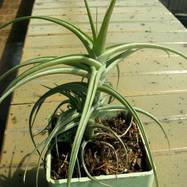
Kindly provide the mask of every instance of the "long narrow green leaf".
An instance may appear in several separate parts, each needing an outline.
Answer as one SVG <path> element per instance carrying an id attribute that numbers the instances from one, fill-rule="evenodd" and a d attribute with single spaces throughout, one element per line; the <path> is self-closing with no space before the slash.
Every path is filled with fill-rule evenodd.
<path id="1" fill-rule="evenodd" d="M 75 165 L 79 149 L 81 144 L 82 138 L 84 134 L 89 118 L 93 111 L 92 110 L 92 105 L 94 101 L 98 85 L 100 81 L 100 77 L 101 77 L 103 72 L 105 68 L 105 65 L 103 65 L 98 71 L 98 73 L 95 68 L 96 67 L 92 67 L 92 71 L 91 76 L 89 82 L 88 89 L 87 93 L 84 107 L 82 113 L 78 128 L 75 136 L 72 148 L 69 165 L 68 172 L 67 185 L 70 186 L 71 181 Z"/>
<path id="2" fill-rule="evenodd" d="M 32 109 L 30 114 L 29 123 L 32 124 L 34 123 L 36 116 L 36 114 L 46 99 L 54 95 L 59 93 L 65 95 L 63 96 L 69 97 L 69 96 L 68 92 L 72 92 L 75 93 L 81 97 L 86 93 L 87 89 L 87 85 L 86 83 L 78 82 L 71 82 L 69 83 L 68 83 L 56 86 L 57 87 L 52 88 L 49 90 L 38 99 L 35 103 Z M 65 103 L 65 100 L 59 105 L 60 106 Z M 32 128 L 32 125 L 31 126 Z"/>
<path id="3" fill-rule="evenodd" d="M 67 96 L 65 97 L 68 97 L 70 101 L 69 103 L 71 106 L 72 107 L 77 108 L 75 109 L 79 111 L 79 109 L 81 110 L 83 102 L 84 103 L 86 96 L 85 87 L 87 90 L 87 85 L 80 85 L 80 83 L 82 83 L 82 78 L 80 82 L 76 82 L 77 84 L 75 85 L 77 89 L 72 89 L 72 88 L 67 91 L 65 95 Z M 70 84 L 74 85 L 76 83 L 74 82 L 70 82 Z M 81 86 L 83 88 L 79 89 L 79 87 Z M 49 87 L 43 86 L 47 88 Z M 64 94 L 63 92 L 60 94 Z M 53 88 L 48 88 L 51 89 Z M 81 93 L 80 91 L 81 89 Z"/>
<path id="4" fill-rule="evenodd" d="M 100 29 L 96 42 L 94 44 L 94 49 L 96 53 L 97 56 L 100 56 L 103 52 L 105 48 L 105 46 L 107 35 L 109 25 L 111 17 L 116 1 L 117 0 L 111 0 L 110 4 L 106 12 Z"/>
<path id="5" fill-rule="evenodd" d="M 126 156 L 126 161 L 128 164 L 128 148 L 127 147 L 123 141 L 117 133 L 109 127 L 105 126 L 106 125 L 99 124 L 95 123 L 97 124 L 92 124 L 88 126 L 91 128 L 98 128 L 103 129 L 109 132 L 119 141 L 123 148 L 125 152 Z"/>
<path id="6" fill-rule="evenodd" d="M 120 79 L 120 68 L 118 64 L 116 67 L 117 73 L 117 78 L 118 76 L 117 80 L 116 89 L 117 90 L 119 85 Z"/>
<path id="7" fill-rule="evenodd" d="M 75 67 L 78 65 L 85 64 L 89 66 L 93 66 L 97 69 L 101 66 L 100 62 L 97 61 L 91 58 L 86 57 L 83 55 L 66 55 L 68 56 L 58 57 L 58 58 L 45 63 L 39 64 L 27 70 L 21 74 L 14 80 L 12 81 L 5 91 L 5 92 L 11 87 L 17 83 L 21 80 L 33 73 L 43 69 L 51 66 L 64 65 L 76 66 Z"/>
<path id="8" fill-rule="evenodd" d="M 45 100 L 49 97 L 57 93 L 60 93 L 66 95 L 64 96 L 68 96 L 68 91 L 70 91 L 75 92 L 81 96 L 84 93 L 86 93 L 87 86 L 86 84 L 82 84 L 82 82 L 70 82 L 72 83 L 68 83 L 54 87 L 49 90 L 42 96 L 36 101 L 31 111 L 29 118 L 29 130 L 32 142 L 36 148 L 36 143 L 34 139 L 32 130 L 35 120 L 40 109 Z M 68 103 L 69 100 L 64 100 L 58 105 L 52 115 L 53 116 L 56 112 L 58 109 L 58 108 L 67 103 Z M 39 151 L 37 151 L 39 155 L 40 155 Z M 80 91 L 81 89 L 81 93 Z"/>
<path id="9" fill-rule="evenodd" d="M 93 101 L 95 96 L 96 90 L 97 85 L 95 81 L 97 74 L 97 72 L 95 68 L 93 66 L 88 88 L 87 94 L 84 107 L 82 113 L 81 117 L 77 130 L 73 143 L 72 148 L 68 170 L 67 185 L 69 187 L 70 187 L 72 177 L 74 169 L 76 162 L 77 157 L 81 143 L 87 124 L 87 123 L 92 112 L 91 109 Z"/>
<path id="10" fill-rule="evenodd" d="M 97 112 L 99 116 L 101 112 L 101 115 L 104 111 L 104 113 L 108 111 L 109 112 L 113 112 L 122 111 L 127 112 L 127 108 L 123 105 L 115 104 L 107 104 L 100 106 L 96 109 L 96 114 Z"/>
<path id="11" fill-rule="evenodd" d="M 107 69 L 106 72 L 108 72 L 116 66 L 122 61 L 139 50 L 140 49 L 133 50 L 135 49 L 130 49 L 128 50 L 127 50 L 117 55 L 116 55 L 108 60 L 106 62 Z"/>
<path id="12" fill-rule="evenodd" d="M 93 41 L 95 41 L 97 36 L 96 33 L 96 31 L 93 20 L 89 6 L 87 2 L 87 0 L 84 0 L 85 5 L 87 12 L 87 13 L 89 20 L 90 26 L 92 31 Z"/>
<path id="13" fill-rule="evenodd" d="M 49 118 L 51 119 L 63 105 L 70 104 L 71 104 L 71 100 L 69 99 L 65 99 L 67 100 L 64 100 L 57 105 L 59 106 L 56 107 L 52 113 L 51 117 Z M 75 110 L 74 108 L 73 110 Z"/>
<path id="14" fill-rule="evenodd" d="M 38 144 L 34 149 L 35 150 L 31 150 L 33 151 L 29 153 L 27 157 L 28 157 L 25 165 L 26 165 L 23 176 L 23 182 L 27 181 L 26 180 L 27 172 L 28 172 L 29 164 L 34 154 L 38 151 L 39 153 L 39 149 L 43 147 L 45 143 L 46 140 L 44 140 Z M 39 155 L 41 155 L 40 152 Z"/>
<path id="15" fill-rule="evenodd" d="M 85 149 L 88 143 L 92 141 L 83 141 L 83 143 L 81 145 L 81 160 L 83 167 L 85 171 L 85 172 L 90 179 L 94 181 L 100 185 L 107 186 L 107 187 L 111 187 L 111 186 L 100 181 L 93 176 L 91 175 L 86 166 L 84 157 L 85 151 Z"/>
<path id="16" fill-rule="evenodd" d="M 30 76 L 22 78 L 22 79 L 17 82 L 16 82 L 7 89 L 9 90 L 6 90 L 0 98 L 0 103 L 9 95 L 17 88 L 32 80 L 43 76 L 57 74 L 70 74 L 77 75 L 85 77 L 87 74 L 88 73 L 83 70 L 77 70 L 77 68 L 70 68 L 64 67 L 66 68 L 55 68 L 47 70 L 40 71 L 34 74 L 31 74 Z"/>
<path id="17" fill-rule="evenodd" d="M 154 164 L 151 152 L 149 145 L 149 141 L 148 140 L 142 123 L 133 107 L 129 104 L 127 100 L 122 96 L 110 87 L 107 85 L 103 85 L 98 88 L 99 90 L 104 92 L 110 95 L 111 95 L 127 108 L 131 113 L 136 121 L 138 127 L 140 131 L 141 136 L 142 134 L 143 141 L 145 145 L 145 149 L 147 150 L 149 160 L 153 169 L 154 174 L 155 178 L 156 185 L 159 186 L 157 175 L 156 169 Z"/>
<path id="18" fill-rule="evenodd" d="M 11 74 L 15 72 L 19 69 L 23 67 L 39 63 L 44 63 L 57 58 L 56 56 L 46 56 L 44 57 L 39 57 L 32 59 L 26 61 L 21 64 L 15 66 L 6 72 L 2 75 L 0 77 L 0 81 L 1 81 Z"/>
<path id="19" fill-rule="evenodd" d="M 38 160 L 36 175 L 36 187 L 39 187 L 38 183 L 39 171 L 40 164 L 42 159 L 42 155 L 46 155 L 46 153 L 49 148 L 50 142 L 51 144 L 52 139 L 59 135 L 59 132 L 61 132 L 61 134 L 67 131 L 68 130 L 70 129 L 68 128 L 67 128 L 66 124 L 68 124 L 72 122 L 72 121 L 78 117 L 79 117 L 79 114 L 75 112 L 71 113 L 69 113 L 69 117 L 66 118 L 66 120 L 60 120 L 60 119 L 58 120 L 56 125 L 52 131 L 46 139 L 45 143 L 41 151 L 41 155 Z M 72 129 L 72 124 L 71 127 Z"/>
<path id="20" fill-rule="evenodd" d="M 115 47 L 110 48 L 103 53 L 99 58 L 104 59 L 106 59 L 118 53 L 121 53 L 127 50 L 134 49 L 134 50 L 139 49 L 147 48 L 148 49 L 156 49 L 161 50 L 166 52 L 170 52 L 178 55 L 182 57 L 187 60 L 187 56 L 180 52 L 176 50 L 172 49 L 168 47 L 161 46 L 156 44 L 144 43 L 130 43 L 128 44 L 122 44 Z"/>
<path id="21" fill-rule="evenodd" d="M 29 132 L 31 140 L 35 148 L 37 148 L 37 143 L 36 143 L 34 138 L 35 134 L 34 136 L 32 129 L 34 125 L 35 120 L 40 109 L 42 105 L 42 104 L 45 101 L 41 100 L 44 101 L 42 102 L 36 102 L 34 105 L 31 111 L 29 118 Z M 64 101 L 60 103 L 60 106 L 59 104 L 53 113 L 54 114 L 50 117 L 52 118 L 56 112 L 56 109 L 57 111 L 59 107 L 67 103 L 68 103 L 69 100 L 64 100 Z M 45 128 L 41 130 L 38 134 L 40 134 L 45 130 L 46 130 L 48 126 L 48 129 L 50 124 L 49 123 L 46 127 L 45 125 Z M 38 149 L 36 150 L 39 156 L 41 156 L 39 151 Z"/>
<path id="22" fill-rule="evenodd" d="M 92 110 L 92 105 L 95 98 L 98 85 L 100 82 L 100 78 L 105 68 L 105 65 L 103 65 L 97 72 L 94 66 L 92 69 L 92 71 L 90 79 L 87 93 L 84 107 L 82 113 L 78 128 L 75 136 L 72 148 L 69 165 L 68 172 L 67 185 L 70 186 L 71 181 L 75 165 L 77 157 L 81 143 L 85 130 L 87 126 L 88 121 L 93 111 Z"/>
<path id="23" fill-rule="evenodd" d="M 98 7 L 96 7 L 96 11 L 95 24 L 96 35 L 97 37 L 98 31 Z"/>
<path id="24" fill-rule="evenodd" d="M 142 109 L 135 107 L 134 108 L 137 112 L 142 114 L 150 118 L 154 121 L 155 121 L 158 126 L 159 126 L 163 133 L 167 141 L 167 143 L 170 150 L 170 144 L 169 139 L 162 125 L 159 121 L 158 119 L 148 112 Z"/>
<path id="25" fill-rule="evenodd" d="M 167 141 L 168 145 L 169 149 L 170 148 L 170 144 L 169 139 L 164 129 L 158 119 L 148 112 L 142 109 L 135 107 L 133 107 L 135 110 L 137 112 L 147 116 L 149 118 L 153 120 L 159 127 L 163 133 Z M 97 108 L 97 112 L 96 110 L 97 113 L 101 112 L 101 113 L 109 111 L 118 111 L 120 110 L 125 111 L 127 110 L 125 106 L 123 105 L 111 104 L 109 105 L 105 105 Z"/>
<path id="26" fill-rule="evenodd" d="M 24 17 L 20 17 L 13 20 L 5 24 L 1 25 L 0 24 L 0 29 L 1 29 L 11 24 L 12 24 L 23 21 L 31 19 L 37 19 L 44 20 L 55 23 L 64 27 L 75 34 L 78 37 L 85 47 L 87 49 L 88 53 L 92 55 L 92 50 L 91 50 L 93 46 L 92 40 L 83 32 L 81 30 L 70 23 L 66 21 L 56 18 L 54 18 L 46 16 L 22 16 Z"/>

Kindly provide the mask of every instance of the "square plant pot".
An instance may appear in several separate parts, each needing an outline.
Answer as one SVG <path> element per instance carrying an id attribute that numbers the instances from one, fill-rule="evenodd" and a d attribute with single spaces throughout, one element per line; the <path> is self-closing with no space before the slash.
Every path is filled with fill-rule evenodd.
<path id="1" fill-rule="evenodd" d="M 132 173 L 127 174 L 111 175 L 105 175 L 94 177 L 104 183 L 109 185 L 113 187 L 152 187 L 153 183 L 154 176 L 153 175 L 153 171 L 148 162 L 150 168 L 149 169 L 148 171 Z M 67 185 L 67 179 L 65 179 L 53 180 L 51 177 L 51 154 L 48 154 L 46 158 L 46 176 L 48 184 L 49 187 L 66 187 Z M 84 177 L 80 178 L 73 178 L 71 182 L 71 187 L 102 187 L 103 185 L 91 180 L 87 177 Z"/>
<path id="2" fill-rule="evenodd" d="M 145 169 L 146 171 L 141 172 L 137 172 L 125 174 L 109 175 L 105 175 L 94 177 L 98 180 L 105 184 L 107 184 L 113 187 L 151 187 L 153 186 L 153 182 L 154 176 L 152 167 L 147 156 L 147 152 L 142 142 L 142 147 L 144 147 L 145 157 L 145 161 L 144 159 L 145 165 Z M 49 153 L 46 158 L 46 178 L 49 185 L 49 187 L 66 187 L 67 185 L 67 179 L 63 179 L 55 180 L 51 178 L 51 154 Z M 71 187 L 100 187 L 105 186 L 93 181 L 87 177 L 83 177 L 81 178 L 73 178 L 71 182 Z M 108 112 L 100 113 L 99 117 L 108 119 L 113 117 L 117 115 L 117 114 L 122 111 L 118 110 L 119 111 L 112 112 Z M 127 118 L 129 112 L 123 110 L 122 110 Z"/>

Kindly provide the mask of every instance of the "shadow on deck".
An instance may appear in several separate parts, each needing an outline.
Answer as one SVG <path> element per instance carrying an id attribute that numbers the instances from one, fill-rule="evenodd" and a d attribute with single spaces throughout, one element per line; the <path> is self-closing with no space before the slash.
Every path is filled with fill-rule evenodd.
<path id="1" fill-rule="evenodd" d="M 10 34 L 9 34 L 7 42 L 0 61 L 0 75 L 1 75 L 8 70 L 19 63 L 21 59 L 24 42 L 26 34 L 29 21 L 25 21 L 25 22 L 15 24 L 12 28 Z M 4 131 L 6 127 L 6 125 L 8 114 L 10 104 L 11 100 L 11 96 L 10 95 L 0 106 L 0 151 L 2 148 Z M 34 0 L 26 1 L 22 0 L 18 11 L 16 17 L 24 16 L 28 16 L 31 15 L 32 8 L 34 3 Z M 8 84 L 15 78 L 16 74 L 16 72 L 4 80 L 2 81 L 0 89 L 0 95 L 2 94 L 3 90 L 5 90 Z M 3 1 L 1 0 L 0 5 L 2 5 Z"/>

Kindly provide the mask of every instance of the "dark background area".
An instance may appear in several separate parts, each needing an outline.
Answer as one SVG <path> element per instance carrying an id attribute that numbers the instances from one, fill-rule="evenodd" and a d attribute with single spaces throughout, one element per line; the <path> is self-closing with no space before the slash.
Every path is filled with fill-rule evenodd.
<path id="1" fill-rule="evenodd" d="M 177 18 L 177 20 L 178 18 L 180 22 L 181 20 L 181 22 L 187 29 L 187 0 L 160 0 Z"/>
<path id="2" fill-rule="evenodd" d="M 21 58 L 22 52 L 23 47 L 26 34 L 27 31 L 28 21 L 24 22 L 18 23 L 14 25 L 13 26 L 9 34 L 7 42 L 1 58 L 0 61 L 0 75 L 1 75 L 6 71 L 12 67 L 17 64 L 19 64 Z M 7 117 L 10 103 L 11 101 L 11 97 L 10 95 L 0 106 L 0 149 L 2 148 L 4 129 L 5 131 Z M 19 7 L 16 17 L 25 16 L 27 16 L 31 15 L 34 0 L 22 0 Z M 0 83 L 0 93 L 1 95 L 4 89 L 5 89 L 9 82 L 15 78 L 16 73 L 8 77 L 7 79 Z M 0 0 L 0 6 L 2 6 L 4 0 Z"/>
<path id="3" fill-rule="evenodd" d="M 2 5 L 4 0 L 0 0 L 0 8 Z"/>

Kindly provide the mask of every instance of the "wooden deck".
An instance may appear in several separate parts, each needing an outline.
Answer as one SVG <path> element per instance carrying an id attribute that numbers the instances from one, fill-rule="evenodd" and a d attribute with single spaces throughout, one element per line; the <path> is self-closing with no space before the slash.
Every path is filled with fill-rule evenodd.
<path id="1" fill-rule="evenodd" d="M 15 5 L 12 5 L 12 1 L 10 0 L 4 0 L 6 1 L 1 2 L 3 1 L 0 2 L 0 24 L 3 24 L 9 21 L 10 20 L 15 18 L 19 10 L 19 7 L 21 3 L 21 0 L 17 0 L 14 4 Z M 7 27 L 7 28 L 1 31 L 0 38 L 0 61 L 2 60 L 2 57 L 6 44 L 11 31 L 11 28 L 13 27 Z M 0 62 L 0 67 L 2 68 L 2 64 Z"/>
<path id="2" fill-rule="evenodd" d="M 147 119 L 143 118 L 147 132 L 149 136 L 159 176 L 160 187 L 186 187 L 187 181 L 186 175 L 187 173 L 187 63 L 181 58 L 172 54 L 168 57 L 166 53 L 160 51 L 146 50 L 141 50 L 134 55 L 128 58 L 126 62 L 120 65 L 121 75 L 119 90 L 135 106 L 140 107 L 154 114 L 162 122 L 171 143 L 171 149 L 168 150 L 167 143 L 162 133 L 156 124 Z M 157 0 L 132 0 L 126 1 L 122 0 L 118 0 L 112 19 L 108 40 L 108 44 L 112 44 L 124 42 L 148 42 L 162 44 L 179 50 L 187 53 L 187 31 L 173 15 Z M 27 85 L 20 88 L 14 93 L 14 97 L 10 108 L 8 121 L 4 139 L 4 143 L 0 166 L 0 186 L 5 187 L 20 186 L 34 187 L 33 177 L 35 162 L 34 158 L 30 164 L 28 180 L 25 185 L 22 181 L 23 171 L 25 167 L 25 157 L 33 148 L 28 134 L 27 125 L 29 112 L 34 102 L 46 89 L 39 85 L 46 85 L 51 86 L 55 83 L 59 83 L 74 79 L 74 77 L 68 76 L 50 76 L 33 81 Z M 78 40 L 68 31 L 45 21 L 31 20 L 26 39 L 22 61 L 33 57 L 47 55 L 63 55 L 73 53 L 84 52 L 84 51 Z M 32 15 L 45 15 L 57 17 L 65 19 L 77 24 L 81 29 L 91 33 L 86 16 L 86 12 L 82 1 L 74 0 L 35 0 L 35 3 Z M 37 127 L 39 129 L 48 116 L 48 113 L 61 98 L 57 96 L 52 98 L 45 103 L 46 108 L 43 114 L 37 122 Z M 89 0 L 94 14 L 98 6 L 99 22 L 103 15 L 109 0 Z M 110 74 L 109 78 L 112 82 L 116 81 L 117 76 L 115 71 Z M 45 186 L 44 176 L 41 175 L 41 183 Z"/>

